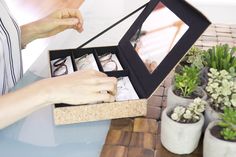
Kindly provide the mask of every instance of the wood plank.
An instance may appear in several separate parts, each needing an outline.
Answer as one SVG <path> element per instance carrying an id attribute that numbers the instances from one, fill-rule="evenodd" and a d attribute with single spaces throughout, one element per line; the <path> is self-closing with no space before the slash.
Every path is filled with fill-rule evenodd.
<path id="1" fill-rule="evenodd" d="M 156 135 L 154 134 L 149 133 L 137 132 L 133 132 L 132 135 L 131 140 L 129 146 L 130 147 L 136 147 L 145 148 L 153 150 L 155 149 L 156 141 Z"/>
<path id="2" fill-rule="evenodd" d="M 110 130 L 114 130 L 129 131 L 133 131 L 133 119 L 129 118 L 124 118 L 122 119 L 115 119 L 111 121 Z"/>
<path id="3" fill-rule="evenodd" d="M 102 151 L 100 155 L 100 157 L 127 157 L 128 153 L 128 148 L 123 146 L 116 146 L 108 145 L 104 145 Z"/>
<path id="4" fill-rule="evenodd" d="M 128 149 L 128 157 L 154 157 L 154 153 L 156 153 L 152 150 L 143 148 L 131 147 Z"/>
<path id="5" fill-rule="evenodd" d="M 108 134 L 106 138 L 105 144 L 108 145 L 115 145 L 128 146 L 130 142 L 131 138 L 132 132 L 117 130 L 110 130 L 108 133 Z"/>
<path id="6" fill-rule="evenodd" d="M 133 132 L 143 132 L 148 133 L 157 134 L 158 126 L 157 121 L 155 119 L 141 118 L 135 118 L 134 121 L 134 125 Z"/>

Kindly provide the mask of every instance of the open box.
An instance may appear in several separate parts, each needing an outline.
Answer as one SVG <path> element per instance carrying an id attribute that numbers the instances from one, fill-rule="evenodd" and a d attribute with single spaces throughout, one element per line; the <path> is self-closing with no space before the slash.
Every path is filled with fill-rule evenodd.
<path id="1" fill-rule="evenodd" d="M 81 69 L 92 69 L 104 72 L 109 76 L 113 76 L 118 78 L 118 90 L 115 102 L 109 103 L 85 104 L 72 105 L 64 104 L 55 104 L 54 111 L 54 119 L 56 125 L 76 123 L 101 120 L 128 117 L 145 116 L 147 112 L 147 101 L 169 73 L 178 63 L 188 50 L 203 32 L 208 27 L 210 23 L 203 15 L 185 1 L 181 0 L 152 0 L 124 18 L 120 21 L 106 30 L 107 31 L 117 24 L 141 9 L 143 9 L 142 13 L 138 17 L 124 36 L 116 46 L 83 48 L 81 45 L 78 49 L 53 50 L 49 52 L 50 66 L 52 77 L 56 77 L 61 75 L 68 74 Z M 106 31 L 104 31 L 82 46 L 84 46 L 92 40 Z"/>

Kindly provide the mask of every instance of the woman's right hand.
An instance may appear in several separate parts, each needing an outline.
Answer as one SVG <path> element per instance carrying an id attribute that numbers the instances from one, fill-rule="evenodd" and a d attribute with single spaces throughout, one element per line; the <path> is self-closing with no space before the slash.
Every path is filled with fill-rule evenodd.
<path id="1" fill-rule="evenodd" d="M 46 89 L 49 94 L 49 102 L 52 103 L 59 103 L 76 104 L 83 104 L 101 102 L 111 102 L 115 101 L 116 89 L 117 83 L 117 79 L 113 77 L 107 77 L 107 75 L 103 73 L 97 71 L 91 70 L 80 70 L 82 71 L 78 71 L 71 74 L 58 77 L 51 78 L 45 81 L 46 83 L 44 88 L 46 88 Z"/>

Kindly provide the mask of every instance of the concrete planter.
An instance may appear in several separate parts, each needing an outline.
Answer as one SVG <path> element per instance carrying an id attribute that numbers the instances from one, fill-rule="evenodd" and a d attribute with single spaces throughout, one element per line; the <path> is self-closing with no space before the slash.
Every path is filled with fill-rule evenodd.
<path id="1" fill-rule="evenodd" d="M 191 153 L 197 148 L 202 131 L 202 129 L 204 122 L 204 118 L 201 114 L 201 118 L 198 122 L 185 124 L 186 123 L 179 123 L 172 120 L 167 114 L 170 110 L 171 109 L 165 109 L 162 114 L 161 127 L 161 142 L 164 147 L 171 152 L 177 154 L 189 154 Z"/>
<path id="2" fill-rule="evenodd" d="M 211 134 L 210 130 L 216 125 L 217 121 L 212 121 L 208 126 L 205 132 L 205 134 L 203 144 L 203 157 L 235 157 L 236 155 L 236 142 L 225 141 L 217 138 Z"/>
<path id="3" fill-rule="evenodd" d="M 205 68 L 202 68 L 200 72 L 200 77 L 199 75 L 201 84 L 200 86 L 203 88 L 201 89 L 205 89 L 206 85 L 207 87 L 208 80 L 208 76 L 209 68 L 207 67 L 203 67 Z"/>
<path id="4" fill-rule="evenodd" d="M 189 105 L 192 101 L 193 103 L 194 99 L 190 99 L 181 97 L 177 95 L 173 92 L 174 87 L 173 85 L 169 87 L 167 94 L 167 108 L 173 108 L 178 105 L 180 105 L 184 106 Z M 207 95 L 205 91 L 200 87 L 198 87 L 197 90 L 197 92 L 201 93 L 202 96 L 201 99 L 205 100 L 207 99 Z"/>
<path id="5" fill-rule="evenodd" d="M 207 128 L 208 124 L 211 122 L 219 119 L 220 113 L 215 111 L 212 107 L 208 104 L 206 107 L 204 115 L 205 119 L 205 124 L 204 125 L 205 127 L 203 128 Z"/>

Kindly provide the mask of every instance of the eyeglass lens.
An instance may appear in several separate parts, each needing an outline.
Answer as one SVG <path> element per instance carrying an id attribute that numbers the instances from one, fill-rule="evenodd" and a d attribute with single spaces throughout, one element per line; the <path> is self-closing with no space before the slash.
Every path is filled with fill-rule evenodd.
<path id="1" fill-rule="evenodd" d="M 116 71 L 118 70 L 118 66 L 116 61 L 112 59 L 113 55 L 112 53 L 108 53 L 104 54 L 100 56 L 99 55 L 99 59 L 102 65 L 104 71 Z"/>
<path id="2" fill-rule="evenodd" d="M 55 69 L 53 71 L 53 76 L 59 76 L 63 75 L 68 74 L 68 69 L 66 64 L 65 63 L 67 60 L 67 58 L 60 58 L 56 60 L 53 64 L 53 65 Z"/>

